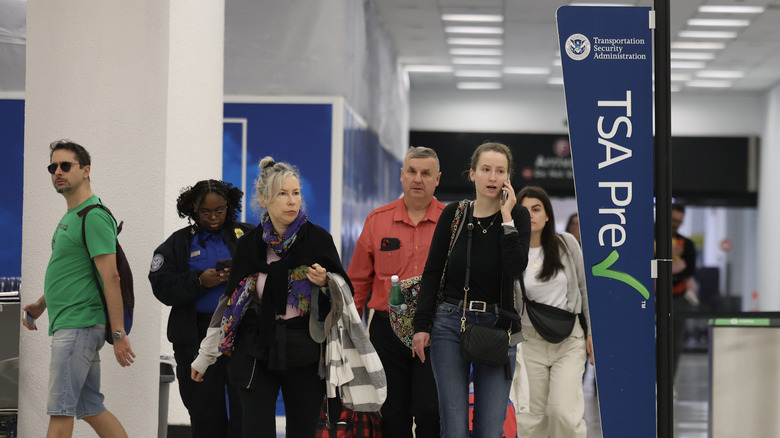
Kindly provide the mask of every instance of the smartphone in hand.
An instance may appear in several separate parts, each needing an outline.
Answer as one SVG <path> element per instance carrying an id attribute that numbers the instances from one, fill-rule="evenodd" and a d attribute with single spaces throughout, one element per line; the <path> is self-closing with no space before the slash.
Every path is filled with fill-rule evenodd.
<path id="1" fill-rule="evenodd" d="M 505 190 L 502 191 L 501 200 L 502 204 L 506 202 L 508 199 L 508 192 Z"/>
<path id="2" fill-rule="evenodd" d="M 231 258 L 227 258 L 225 259 L 221 259 L 217 260 L 215 267 L 215 270 L 219 271 L 223 270 L 232 266 L 232 260 Z"/>
<path id="3" fill-rule="evenodd" d="M 37 327 L 36 326 L 35 318 L 34 318 L 25 310 L 23 314 L 24 319 L 27 323 L 28 324 L 33 327 Z"/>

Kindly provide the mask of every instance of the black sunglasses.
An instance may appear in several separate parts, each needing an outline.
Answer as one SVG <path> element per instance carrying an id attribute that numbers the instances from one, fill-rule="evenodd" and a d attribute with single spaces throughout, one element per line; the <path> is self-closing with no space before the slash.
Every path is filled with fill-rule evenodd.
<path id="1" fill-rule="evenodd" d="M 64 161 L 57 163 L 53 163 L 47 166 L 47 169 L 49 173 L 53 175 L 56 171 L 58 166 L 63 170 L 61 171 L 66 172 L 66 173 L 70 171 L 73 164 L 75 164 L 79 165 L 81 163 Z"/>

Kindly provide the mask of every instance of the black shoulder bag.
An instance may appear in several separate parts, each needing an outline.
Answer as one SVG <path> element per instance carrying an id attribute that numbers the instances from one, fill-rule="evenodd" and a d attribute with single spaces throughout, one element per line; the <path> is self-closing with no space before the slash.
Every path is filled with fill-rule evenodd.
<path id="1" fill-rule="evenodd" d="M 576 318 L 575 314 L 563 309 L 534 301 L 529 299 L 526 294 L 524 285 L 522 291 L 525 306 L 524 307 L 533 326 L 543 339 L 554 344 L 560 343 L 571 335 Z"/>
<path id="2" fill-rule="evenodd" d="M 507 329 L 503 329 L 495 325 L 467 324 L 465 315 L 468 297 L 470 273 L 471 251 L 473 224 L 470 219 L 467 223 L 467 235 L 466 268 L 464 286 L 463 312 L 461 320 L 461 330 L 459 351 L 462 357 L 473 362 L 493 366 L 509 366 L 508 350 L 511 342 L 511 323 Z M 496 304 L 496 324 L 503 313 L 509 312 L 501 312 L 499 306 Z M 520 319 L 516 314 L 507 315 L 508 318 Z M 507 368 L 508 379 L 511 380 L 511 374 Z"/>

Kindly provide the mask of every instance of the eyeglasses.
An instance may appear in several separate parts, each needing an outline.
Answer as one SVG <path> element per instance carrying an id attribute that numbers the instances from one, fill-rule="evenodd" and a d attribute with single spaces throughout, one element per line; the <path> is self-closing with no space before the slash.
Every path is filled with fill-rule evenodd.
<path id="1" fill-rule="evenodd" d="M 226 207 L 223 207 L 216 210 L 211 211 L 209 210 L 199 210 L 198 213 L 201 218 L 206 219 L 210 218 L 213 215 L 217 217 L 219 217 L 223 216 L 226 212 Z"/>
<path id="2" fill-rule="evenodd" d="M 56 171 L 59 165 L 63 172 L 68 173 L 71 169 L 72 165 L 80 165 L 80 163 L 74 162 L 63 161 L 58 163 L 53 163 L 47 166 L 48 172 L 53 175 Z"/>

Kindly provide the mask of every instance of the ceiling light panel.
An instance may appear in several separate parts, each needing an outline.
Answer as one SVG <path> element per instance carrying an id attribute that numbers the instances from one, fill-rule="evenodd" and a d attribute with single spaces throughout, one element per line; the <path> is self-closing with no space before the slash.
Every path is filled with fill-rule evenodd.
<path id="1" fill-rule="evenodd" d="M 444 14 L 440 17 L 445 21 L 469 22 L 482 23 L 494 23 L 503 22 L 505 18 L 501 15 L 495 14 Z"/>
<path id="2" fill-rule="evenodd" d="M 676 52 L 672 51 L 669 57 L 674 60 L 711 60 L 715 58 L 715 54 L 710 52 Z"/>
<path id="3" fill-rule="evenodd" d="M 505 67 L 502 71 L 506 74 L 529 75 L 547 75 L 551 73 L 551 68 L 535 67 Z"/>
<path id="4" fill-rule="evenodd" d="M 499 46 L 503 44 L 503 40 L 499 38 L 448 38 L 447 43 L 451 45 L 483 46 Z"/>
<path id="5" fill-rule="evenodd" d="M 451 66 L 439 65 L 407 65 L 403 68 L 408 72 L 423 73 L 452 73 L 453 69 Z"/>
<path id="6" fill-rule="evenodd" d="M 723 80 L 693 80 L 686 83 L 686 86 L 690 87 L 705 88 L 731 88 L 732 86 L 731 81 Z"/>
<path id="7" fill-rule="evenodd" d="M 703 62 L 691 61 L 671 61 L 669 66 L 673 69 L 703 69 L 707 64 Z"/>
<path id="8" fill-rule="evenodd" d="M 750 20 L 744 19 L 710 19 L 695 18 L 687 20 L 687 24 L 690 26 L 723 27 L 746 27 L 750 25 Z"/>
<path id="9" fill-rule="evenodd" d="M 689 42 L 675 42 L 671 43 L 671 49 L 676 50 L 723 50 L 726 46 L 726 44 L 722 42 L 702 41 L 699 42 L 695 41 Z"/>
<path id="10" fill-rule="evenodd" d="M 502 88 L 502 84 L 499 82 L 457 82 L 456 85 L 457 88 L 463 90 L 497 90 Z"/>
<path id="11" fill-rule="evenodd" d="M 457 56 L 503 56 L 503 50 L 499 48 L 451 48 L 449 51 L 450 55 Z"/>
<path id="12" fill-rule="evenodd" d="M 670 76 L 670 81 L 675 82 L 683 82 L 687 81 L 691 79 L 691 75 L 687 74 L 671 73 Z"/>
<path id="13" fill-rule="evenodd" d="M 453 75 L 457 77 L 478 78 L 500 78 L 502 75 L 500 71 L 494 70 L 456 70 Z"/>
<path id="14" fill-rule="evenodd" d="M 697 72 L 697 77 L 701 78 L 718 79 L 739 79 L 745 77 L 745 72 L 736 70 L 705 70 Z"/>
<path id="15" fill-rule="evenodd" d="M 761 6 L 735 5 L 702 5 L 697 9 L 702 13 L 714 13 L 737 14 L 760 14 L 764 12 L 765 8 Z"/>
<path id="16" fill-rule="evenodd" d="M 731 31 L 697 31 L 685 30 L 679 32 L 678 36 L 685 38 L 717 39 L 732 39 L 737 37 L 737 32 Z"/>
<path id="17" fill-rule="evenodd" d="M 445 26 L 445 32 L 450 33 L 470 34 L 491 35 L 500 35 L 504 33 L 504 29 L 500 27 L 478 26 Z"/>
<path id="18" fill-rule="evenodd" d="M 499 58 L 482 58 L 460 57 L 456 57 L 452 59 L 452 64 L 467 65 L 500 65 L 504 62 Z"/>

